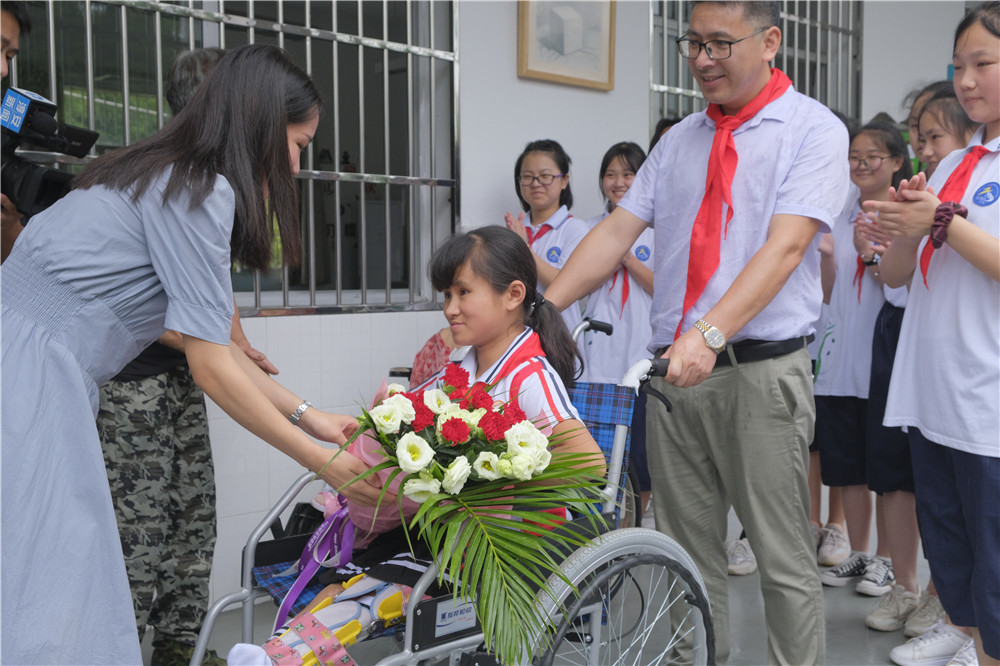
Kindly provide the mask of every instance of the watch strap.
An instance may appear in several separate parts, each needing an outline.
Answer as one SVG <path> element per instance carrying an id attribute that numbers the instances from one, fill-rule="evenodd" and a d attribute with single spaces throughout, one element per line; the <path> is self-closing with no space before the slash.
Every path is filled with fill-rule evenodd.
<path id="1" fill-rule="evenodd" d="M 308 401 L 303 401 L 298 407 L 292 414 L 288 416 L 288 420 L 294 425 L 298 425 L 301 418 L 305 412 L 308 408 L 312 407 L 312 404 Z"/>

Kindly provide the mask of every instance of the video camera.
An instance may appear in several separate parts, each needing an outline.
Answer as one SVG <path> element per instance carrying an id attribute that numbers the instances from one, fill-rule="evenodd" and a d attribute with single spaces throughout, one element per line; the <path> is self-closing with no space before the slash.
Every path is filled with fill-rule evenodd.
<path id="1" fill-rule="evenodd" d="M 42 149 L 82 158 L 86 156 L 98 138 L 99 134 L 86 129 L 63 124 L 55 120 L 57 106 L 45 98 L 32 92 L 10 87 L 4 96 L 0 113 L 2 167 L 0 167 L 0 189 L 15 205 L 23 215 L 22 224 L 26 224 L 30 217 L 44 210 L 69 191 L 72 174 L 32 163 L 14 153 L 23 140 Z"/>

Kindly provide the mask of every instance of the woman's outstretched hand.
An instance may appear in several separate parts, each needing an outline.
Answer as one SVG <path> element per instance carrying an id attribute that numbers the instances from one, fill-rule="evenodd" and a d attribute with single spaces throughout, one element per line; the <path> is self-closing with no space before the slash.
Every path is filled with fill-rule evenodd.
<path id="1" fill-rule="evenodd" d="M 379 496 L 381 492 L 381 486 L 377 476 L 372 475 L 362 479 L 354 480 L 370 468 L 362 461 L 345 450 L 328 452 L 331 457 L 336 456 L 319 474 L 320 478 L 351 501 L 364 506 L 376 506 L 379 502 Z M 383 501 L 396 503 L 396 496 L 388 492 Z"/>

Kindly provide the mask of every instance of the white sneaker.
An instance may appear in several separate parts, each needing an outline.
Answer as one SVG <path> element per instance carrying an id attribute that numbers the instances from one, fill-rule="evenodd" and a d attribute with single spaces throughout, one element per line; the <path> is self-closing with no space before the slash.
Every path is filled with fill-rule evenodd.
<path id="1" fill-rule="evenodd" d="M 881 596 L 889 592 L 895 583 L 894 571 L 891 560 L 876 556 L 871 561 L 861 580 L 857 584 L 855 589 L 859 593 L 871 596 Z"/>
<path id="2" fill-rule="evenodd" d="M 890 653 L 890 658 L 892 662 L 901 666 L 945 666 L 968 641 L 969 636 L 955 628 L 940 621 L 931 630 L 920 636 L 911 639 L 904 644 L 892 649 Z"/>
<path id="3" fill-rule="evenodd" d="M 920 601 L 917 607 L 905 622 L 905 635 L 912 637 L 922 635 L 931 629 L 940 620 L 944 620 L 945 612 L 937 596 L 925 590 L 921 592 Z"/>
<path id="4" fill-rule="evenodd" d="M 728 573 L 731 575 L 746 575 L 754 573 L 758 567 L 756 559 L 749 544 L 748 539 L 743 538 L 735 541 L 731 544 L 728 550 Z"/>
<path id="5" fill-rule="evenodd" d="M 845 534 L 840 526 L 835 524 L 831 524 L 822 529 L 817 558 L 818 564 L 822 566 L 836 566 L 840 564 L 851 555 L 850 545 Z"/>
<path id="6" fill-rule="evenodd" d="M 908 617 L 912 614 L 919 604 L 920 598 L 917 594 L 908 591 L 900 585 L 894 585 L 890 591 L 879 599 L 877 608 L 868 615 L 866 619 L 867 626 L 878 631 L 895 631 L 903 627 Z"/>
<path id="7" fill-rule="evenodd" d="M 822 539 L 822 528 L 814 523 L 810 522 L 810 529 L 814 544 L 814 551 L 818 552 L 819 547 Z"/>
<path id="8" fill-rule="evenodd" d="M 946 666 L 979 666 L 978 657 L 973 639 L 969 638 L 959 651 L 948 661 Z"/>

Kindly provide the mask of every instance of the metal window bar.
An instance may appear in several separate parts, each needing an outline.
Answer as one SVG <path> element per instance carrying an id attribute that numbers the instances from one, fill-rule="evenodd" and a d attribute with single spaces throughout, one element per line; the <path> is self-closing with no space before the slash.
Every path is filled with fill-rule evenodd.
<path id="1" fill-rule="evenodd" d="M 256 42 L 258 29 L 276 37 L 283 47 L 287 35 L 304 39 L 306 73 L 313 74 L 313 44 L 329 42 L 332 61 L 337 64 L 337 45 L 356 46 L 358 53 L 358 90 L 361 136 L 358 172 L 341 172 L 337 163 L 342 153 L 340 113 L 333 112 L 333 170 L 315 170 L 313 145 L 305 153 L 302 173 L 306 197 L 304 241 L 304 279 L 308 287 L 308 304 L 299 297 L 295 306 L 307 306 L 313 311 L 349 311 L 358 308 L 348 304 L 343 282 L 343 231 L 339 213 L 333 216 L 333 286 L 326 295 L 317 290 L 316 180 L 333 183 L 333 210 L 339 212 L 342 200 L 340 181 L 360 183 L 362 202 L 360 213 L 361 310 L 421 309 L 435 306 L 421 275 L 419 255 L 434 247 L 439 233 L 436 198 L 441 187 L 449 190 L 452 196 L 450 230 L 457 224 L 459 214 L 457 190 L 458 132 L 457 4 L 406 0 L 406 42 L 389 41 L 389 1 L 382 0 L 382 38 L 364 35 L 364 1 L 358 0 L 358 34 L 338 32 L 337 3 L 330 3 L 332 18 L 331 31 L 312 26 L 312 7 L 325 5 L 304 0 L 304 25 L 286 23 L 285 0 L 276 0 L 277 22 L 256 19 L 253 1 L 247 3 L 247 16 L 213 10 L 224 8 L 222 2 L 188 0 L 175 4 L 151 0 L 81 0 L 85 37 L 87 127 L 97 130 L 96 105 L 108 103 L 95 97 L 94 5 L 118 7 L 122 42 L 119 55 L 122 75 L 122 125 L 125 144 L 135 140 L 131 113 L 155 113 L 158 128 L 166 121 L 163 101 L 164 47 L 163 14 L 185 20 L 187 48 L 214 45 L 226 48 L 226 28 L 245 28 L 248 43 Z M 133 12 L 152 12 L 155 50 L 151 65 L 155 71 L 155 112 L 133 105 L 129 47 L 141 40 L 128 39 L 129 15 Z M 365 51 L 382 53 L 383 122 L 385 173 L 367 173 L 364 134 Z M 366 186 L 381 187 L 384 192 L 385 270 L 384 303 L 369 303 L 366 213 L 364 203 Z M 389 53 L 404 53 L 407 71 L 406 92 L 408 174 L 391 174 L 390 105 Z M 451 147 L 443 164 L 437 157 L 438 66 L 447 71 L 441 85 L 451 85 Z M 45 0 L 49 37 L 47 52 L 50 98 L 58 99 L 57 60 L 55 21 L 56 0 Z M 408 253 L 408 288 L 404 297 L 392 290 L 392 246 L 405 243 Z M 392 194 L 406 188 L 406 240 L 392 237 Z M 435 34 L 434 9 L 451 13 L 451 51 L 440 48 Z M 418 46 L 414 5 L 430 18 L 423 27 L 429 45 Z M 338 67 L 332 67 L 332 109 L 337 110 L 342 99 Z M 49 153 L 28 152 L 27 156 L 55 163 L 80 163 L 77 159 Z M 281 307 L 293 308 L 287 267 L 282 278 Z M 259 273 L 253 279 L 253 308 L 264 307 Z M 429 164 L 420 158 L 418 147 L 423 143 L 431 148 Z M 415 104 L 429 104 L 418 116 L 431 122 L 418 123 Z M 438 175 L 439 163 L 452 172 Z M 16 67 L 10 81 L 17 83 Z M 417 94 L 418 86 L 430 91 Z M 420 128 L 424 137 L 414 134 Z"/>

